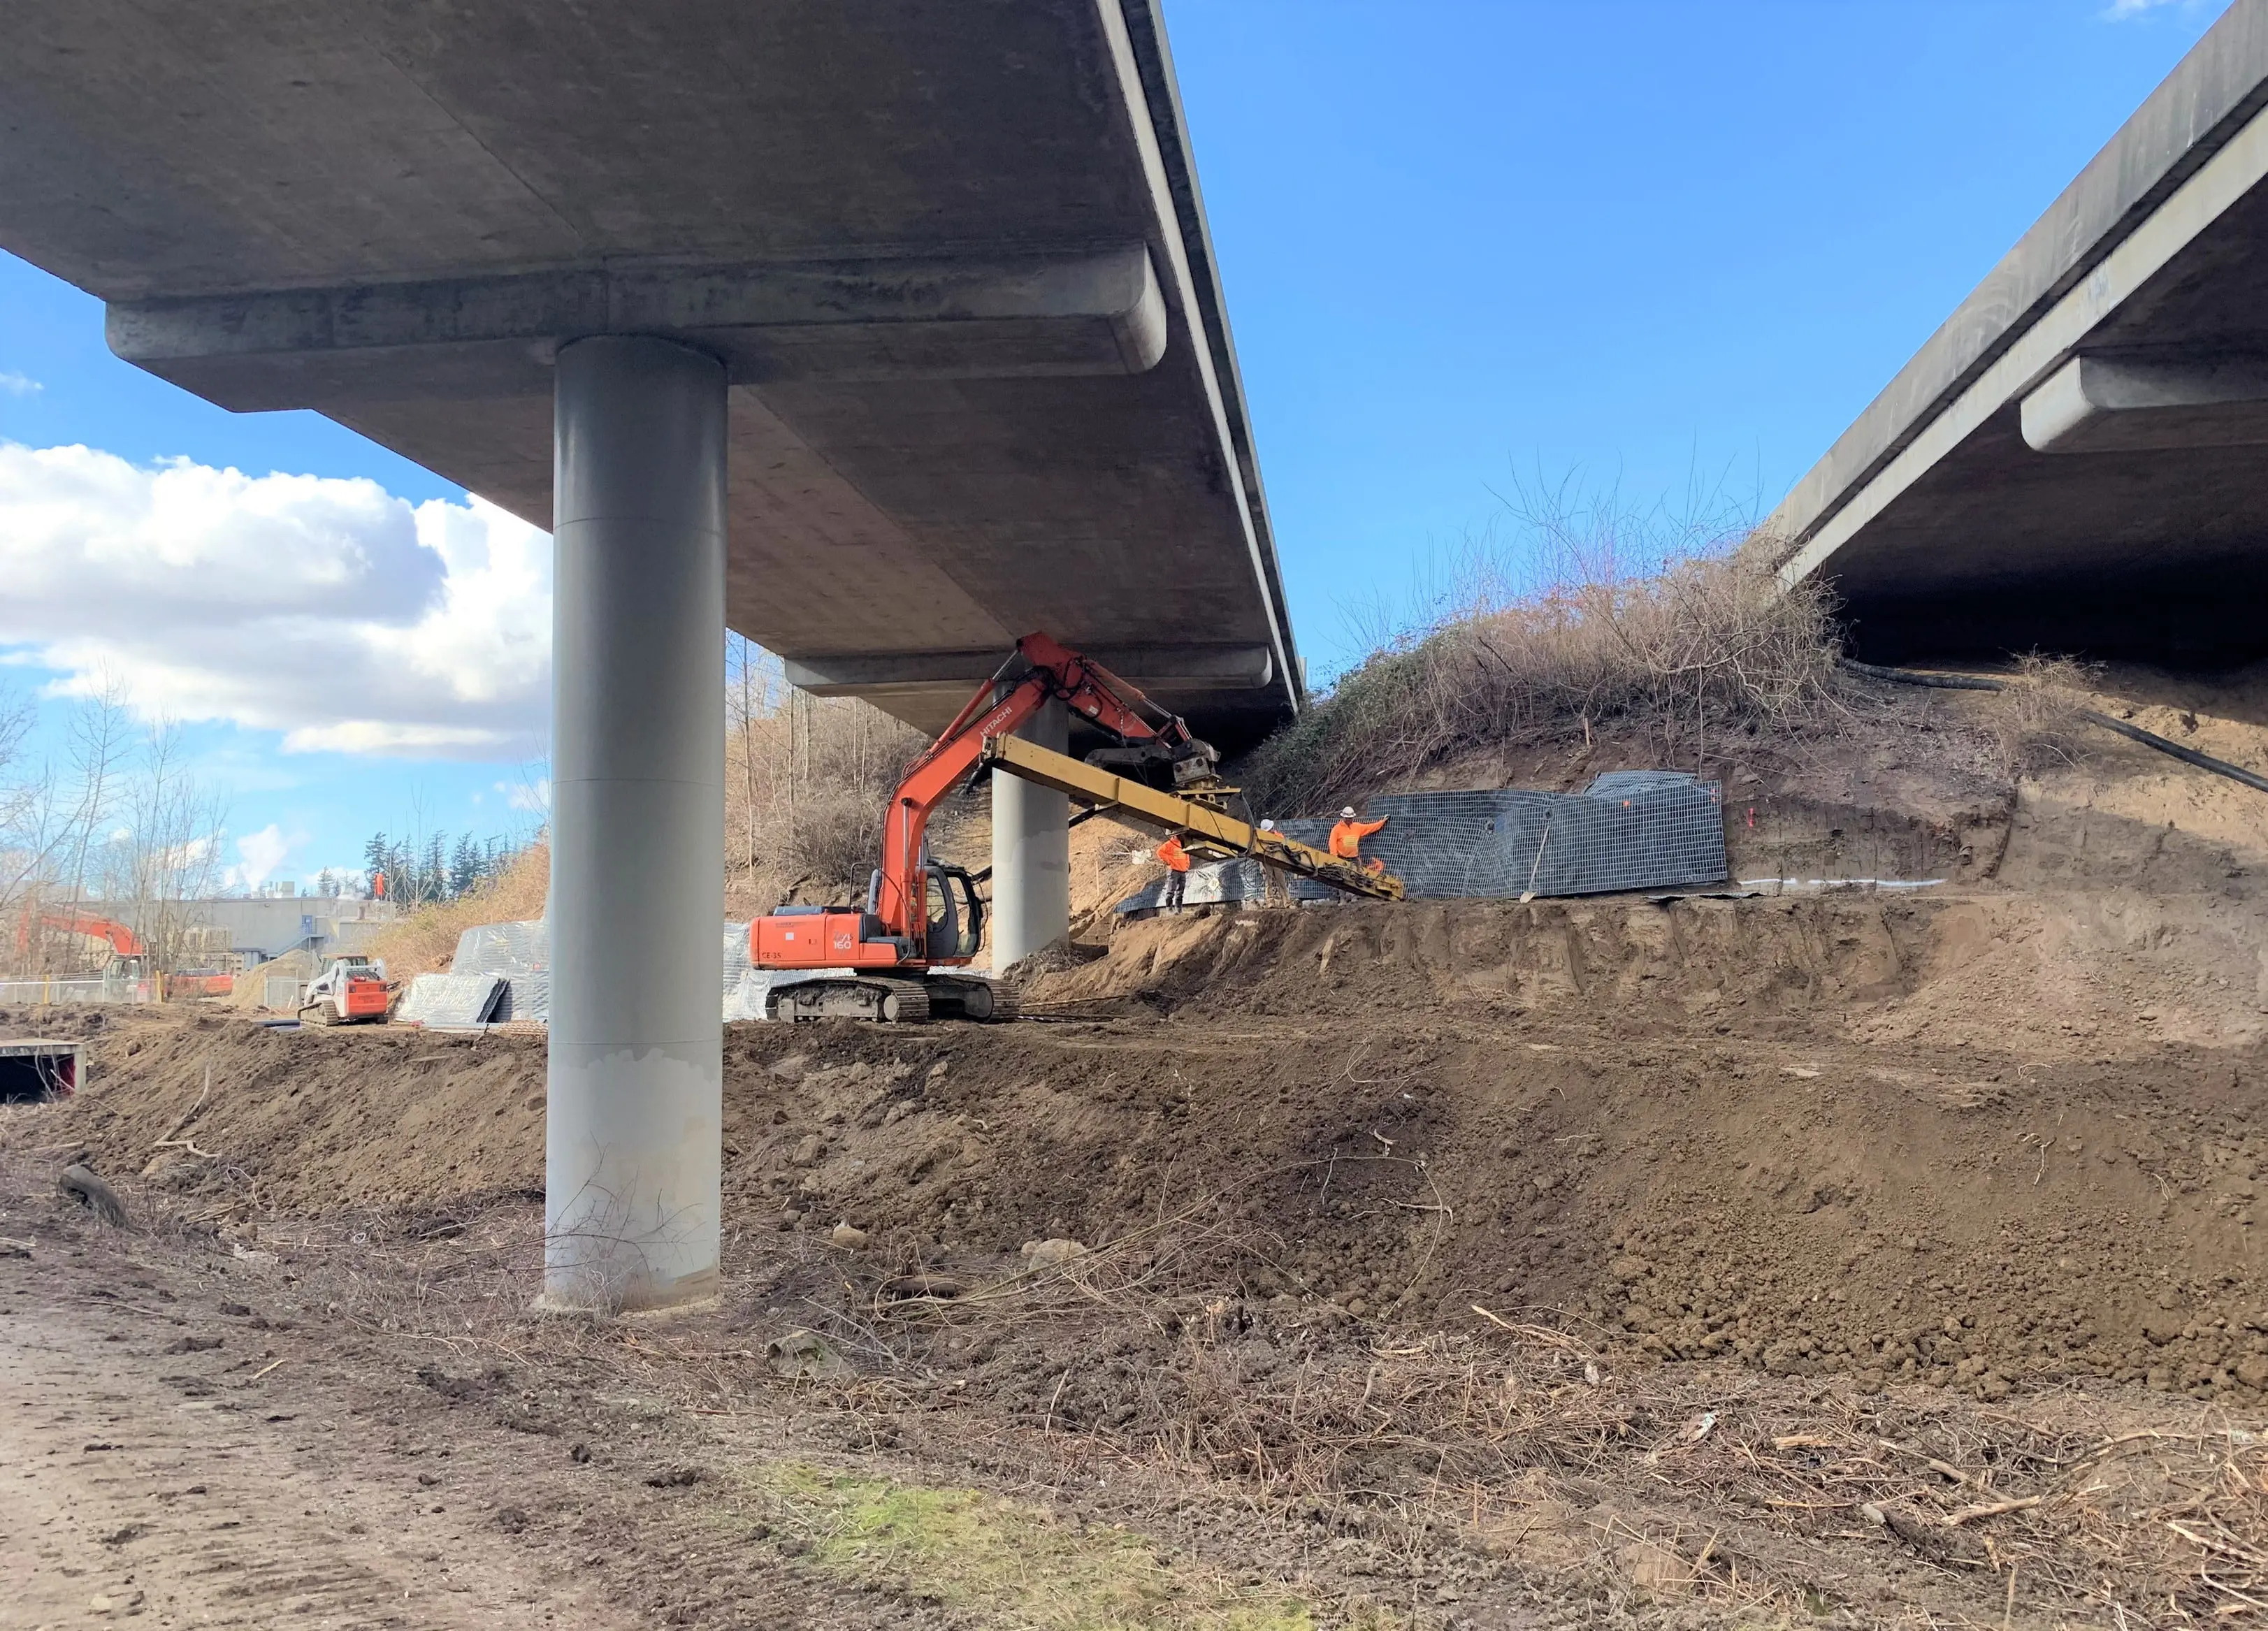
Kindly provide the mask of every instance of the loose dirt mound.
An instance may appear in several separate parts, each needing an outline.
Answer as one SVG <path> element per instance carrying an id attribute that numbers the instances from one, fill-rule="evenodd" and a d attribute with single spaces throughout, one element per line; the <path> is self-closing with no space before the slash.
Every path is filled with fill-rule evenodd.
<path id="1" fill-rule="evenodd" d="M 1474 1304 L 1664 1356 L 1730 1355 L 1774 1371 L 1926 1378 L 1986 1395 L 2080 1373 L 2255 1404 L 2268 1388 L 2268 1285 L 2257 1245 L 2257 1171 L 2268 1150 L 2252 1110 L 2268 1062 L 2268 856 L 2259 795 L 2114 740 L 2031 773 L 2005 798 L 1940 733 L 1928 712 L 1809 760 L 1726 768 L 1735 869 L 1744 876 L 1945 876 L 1937 892 L 1711 900 L 1456 901 L 1113 921 L 1108 904 L 1142 872 L 1142 843 L 1098 820 L 1078 833 L 1079 938 L 1108 955 L 1064 958 L 1029 987 L 1027 1007 L 1056 1021 L 998 1027 L 736 1026 L 726 1042 L 727 1230 L 806 1232 L 850 1222 L 905 1268 L 998 1258 L 1035 1238 L 1128 1242 L 1172 1232 L 1174 1270 L 1332 1320 L 1472 1323 Z M 541 1185 L 541 1042 L 377 1031 L 276 1032 L 213 1015 L 83 1017 L 96 1041 L 94 1086 L 77 1101 L 0 1119 L 0 1143 L 71 1151 L 234 1211 L 448 1207 Z M 2137 721 L 2229 757 L 2268 763 L 2256 708 L 2133 682 Z M 1567 779 L 1611 768 L 1603 743 Z"/>
<path id="2" fill-rule="evenodd" d="M 437 1206 L 462 1197 L 541 1189 L 544 1045 L 540 1038 L 431 1036 L 403 1027 L 280 1030 L 220 1014 L 217 1010 L 195 1014 L 88 1011 L 69 1021 L 0 1013 L 0 1032 L 87 1036 L 94 1044 L 90 1087 L 75 1098 L 0 1126 L 0 1139 L 13 1147 L 70 1144 L 93 1151 L 103 1172 L 139 1174 L 168 1187 L 252 1209 L 310 1213 L 350 1205 Z"/>
<path id="3" fill-rule="evenodd" d="M 1720 903 L 1452 903 L 1143 924 L 1120 932 L 1108 958 L 1052 983 L 1119 984 L 1120 1018 L 998 1028 L 734 1027 L 726 1044 L 729 1226 L 809 1231 L 850 1221 L 912 1265 L 1059 1235 L 1100 1243 L 1168 1221 L 1213 1243 L 1195 1262 L 1258 1296 L 1326 1301 L 1351 1319 L 1469 1323 L 1473 1303 L 1672 1356 L 1728 1354 L 1775 1370 L 1926 1377 L 1987 1394 L 2075 1372 L 2249 1400 L 2268 1381 L 2268 1290 L 2252 1244 L 2255 1173 L 2268 1148 L 2249 1115 L 2264 1062 L 2251 1040 L 2206 1047 L 2052 1029 L 1946 1045 L 1911 1013 L 1970 978 L 1962 949 L 2041 944 L 1989 915 L 2025 903 L 1822 900 Z M 107 1166 L 225 1201 L 313 1212 L 345 1202 L 436 1205 L 541 1185 L 541 1043 L 136 1020 L 103 1026 L 89 1094 L 18 1119 L 17 1145 L 84 1141 Z"/>
<path id="4" fill-rule="evenodd" d="M 1226 1022 L 1237 1015 L 1372 1014 L 1565 1021 L 1662 1033 L 1691 1026 L 1778 1025 L 1780 1034 L 1855 1041 L 1927 1038 L 1940 1045 L 2026 1043 L 2059 1055 L 2087 1038 L 2110 1037 L 2123 1048 L 2176 1040 L 2207 1046 L 2249 1046 L 2268 1034 L 2268 904 L 2125 892 L 2042 895 L 1987 891 L 1919 893 L 1856 891 L 1744 900 L 1481 901 L 1220 914 L 1207 909 L 1122 926 L 1103 957 L 1042 977 L 1028 993 L 1027 1010 L 1066 1015 L 1110 1013 L 1137 1003 Z"/>

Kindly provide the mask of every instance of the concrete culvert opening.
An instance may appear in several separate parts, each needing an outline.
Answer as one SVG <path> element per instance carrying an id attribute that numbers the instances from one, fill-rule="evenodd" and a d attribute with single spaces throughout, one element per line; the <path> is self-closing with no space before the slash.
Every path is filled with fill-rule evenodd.
<path id="1" fill-rule="evenodd" d="M 83 1051 L 77 1042 L 30 1040 L 0 1040 L 0 1104 L 42 1103 L 72 1096 L 83 1081 Z"/>

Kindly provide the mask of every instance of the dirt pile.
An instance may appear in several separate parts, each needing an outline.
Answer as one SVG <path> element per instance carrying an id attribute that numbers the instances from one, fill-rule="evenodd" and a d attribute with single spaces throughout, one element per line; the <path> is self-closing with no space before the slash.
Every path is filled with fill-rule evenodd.
<path id="1" fill-rule="evenodd" d="M 389 980 L 404 983 L 422 973 L 447 971 L 463 930 L 480 924 L 534 919 L 544 915 L 549 890 L 549 851 L 548 841 L 539 840 L 520 849 L 503 872 L 456 899 L 423 904 L 396 921 L 372 943 L 371 954 L 386 964 Z"/>
<path id="2" fill-rule="evenodd" d="M 319 1212 L 342 1206 L 432 1206 L 470 1196 L 541 1190 L 544 1046 L 541 1038 L 432 1036 L 403 1027 L 359 1027 L 335 1032 L 270 1028 L 212 1010 L 194 1014 L 92 1010 L 63 1019 L 50 1010 L 38 1023 L 44 1033 L 86 1038 L 92 1045 L 89 1087 L 45 1116 L 0 1124 L 0 1140 L 13 1147 L 68 1143 L 93 1151 L 103 1172 L 135 1175 L 176 1192 L 215 1197 L 247 1211 Z M 33 1028 L 1 1013 L 0 1032 Z"/>
<path id="3" fill-rule="evenodd" d="M 314 952 L 302 947 L 255 965 L 236 975 L 227 1002 L 239 1010 L 254 1011 L 265 1009 L 269 980 L 290 981 L 302 985 L 313 980 L 320 971 Z"/>
<path id="4" fill-rule="evenodd" d="M 1027 1240 L 1060 1237 L 1152 1252 L 1162 1273 L 1329 1323 L 1469 1326 L 1475 1304 L 1625 1353 L 1734 1360 L 1776 1373 L 1936 1380 L 1987 1398 L 2080 1374 L 2248 1404 L 2268 1398 L 2268 1276 L 2261 1267 L 2257 1098 L 2268 1062 L 2268 857 L 2259 795 L 2115 740 L 2029 773 L 1997 804 L 1971 730 L 1926 709 L 1892 735 L 1857 733 L 1806 762 L 1764 757 L 1724 767 L 1736 872 L 1768 877 L 1945 876 L 1934 891 L 1675 900 L 1451 901 L 1115 921 L 1109 903 L 1145 873 L 1147 841 L 1095 820 L 1074 834 L 1080 953 L 1055 959 L 1027 989 L 1037 1022 L 1004 1027 L 735 1026 L 726 1037 L 726 1229 L 799 1238 L 849 1223 L 901 1268 L 992 1273 Z M 76 1102 L 9 1114 L 0 1141 L 18 1150 L 75 1150 L 225 1214 L 453 1206 L 541 1185 L 541 1040 L 264 1030 L 211 1014 L 81 1016 L 95 1042 L 93 1087 Z M 2268 717 L 2246 697 L 2135 691 L 2137 721 L 2228 757 L 2268 763 Z M 1616 768 L 1604 734 L 1552 772 L 1531 752 L 1514 779 L 1550 787 Z"/>
<path id="5" fill-rule="evenodd" d="M 2257 1173 L 2268 1149 L 2250 1113 L 2268 1062 L 2253 1040 L 2150 1042 L 2130 1025 L 1996 1034 L 1981 1015 L 1959 1045 L 1912 1013 L 1962 988 L 1962 948 L 2042 938 L 1975 929 L 1984 905 L 1832 898 L 1728 903 L 1454 903 L 1130 925 L 1102 960 L 1052 979 L 1115 1017 L 1005 1027 L 734 1026 L 726 1043 L 727 1229 L 808 1232 L 848 1221 L 909 1267 L 1007 1260 L 1028 1238 L 1122 1239 L 1171 1221 L 1182 1273 L 1350 1321 L 1469 1325 L 1472 1304 L 1668 1357 L 1727 1355 L 1774 1371 L 1924 1378 L 1987 1394 L 2080 1373 L 2242 1400 L 2268 1385 L 2268 1288 L 2254 1244 Z M 344 1204 L 441 1205 L 541 1186 L 541 1042 L 259 1029 L 235 1022 L 129 1018 L 98 1028 L 94 1087 L 78 1101 L 19 1114 L 1 1135 L 18 1147 L 83 1142 L 105 1166 L 204 1198 L 310 1214 Z M 2211 1031 L 2227 1016 L 2168 1010 L 2181 1025 Z"/>
<path id="6" fill-rule="evenodd" d="M 1765 1028 L 1701 1046 L 1606 1025 L 1591 1032 L 1376 1025 L 1366 1043 L 1300 1025 L 1253 1023 L 1193 1054 L 1188 1035 L 1144 1024 L 991 1037 L 961 1061 L 846 1036 L 843 1052 L 796 1052 L 733 1094 L 732 1185 L 749 1212 L 794 1228 L 846 1219 L 916 1251 L 973 1244 L 1000 1251 L 1042 1234 L 1104 1239 L 1173 1216 L 1218 1231 L 1222 1263 L 1254 1296 L 1324 1299 L 1356 1319 L 1465 1322 L 1475 1301 L 1637 1343 L 1666 1356 L 1733 1355 L 1778 1371 L 1921 1376 L 1985 1392 L 2071 1373 L 2112 1375 L 2170 1388 L 2250 1395 L 2268 1380 L 2268 1295 L 2252 1248 L 2254 1175 L 2268 1145 L 2249 1123 L 2262 1061 L 2176 1048 L 2153 1063 L 2071 1062 L 2051 1074 L 2004 1054 L 1876 1046 L 1792 1048 Z"/>
<path id="7" fill-rule="evenodd" d="M 728 1235 L 722 1297 L 658 1323 L 563 1320 L 533 1311 L 541 1256 L 538 1209 L 513 1201 L 416 1219 L 358 1211 L 215 1239 L 205 1206 L 131 1185 L 142 1226 L 125 1235 L 68 1208 L 32 1163 L 0 1156 L 1 1377 L 28 1404 L 0 1423 L 14 1524 L 0 1547 L 33 1608 L 69 1616 L 98 1582 L 144 1591 L 156 1617 L 240 1613 L 254 1600 L 363 1621 L 425 1597 L 419 1623 L 535 1623 L 740 1626 L 1094 1626 L 1098 1613 L 1164 1631 L 1405 1626 L 1415 1631 L 1611 1626 L 2095 1623 L 2106 1605 L 2151 1605 L 2184 1622 L 2260 1591 L 2264 1445 L 2216 1406 L 2098 1389 L 1989 1405 L 1920 1386 L 1862 1398 L 1848 1386 L 1705 1366 L 1657 1367 L 1516 1319 L 1389 1339 L 1316 1303 L 1174 1289 L 1173 1265 L 1210 1235 L 1173 1216 L 1035 1275 L 994 1261 L 953 1300 L 913 1296 L 894 1255 L 812 1235 Z M 770 1339 L 797 1328 L 849 1376 L 783 1377 Z"/>

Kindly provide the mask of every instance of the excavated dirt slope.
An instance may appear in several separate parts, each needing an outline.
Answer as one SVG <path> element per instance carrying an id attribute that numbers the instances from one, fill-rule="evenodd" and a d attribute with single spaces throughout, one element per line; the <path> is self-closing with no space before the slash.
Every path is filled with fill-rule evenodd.
<path id="1" fill-rule="evenodd" d="M 2077 958 L 2038 930 L 2043 902 L 1837 898 L 1739 902 L 1436 905 L 1130 925 L 1101 961 L 1047 982 L 1057 1013 L 1110 1010 L 1112 1017 L 999 1028 L 734 1027 L 728 1039 L 727 1184 L 735 1228 L 863 1227 L 909 1260 L 939 1261 L 1057 1234 L 1103 1242 L 1171 1214 L 1219 1226 L 1219 1267 L 1262 1295 L 1326 1299 L 1359 1320 L 1454 1320 L 1474 1302 L 1605 1330 L 1663 1355 L 1730 1355 L 1778 1370 L 1925 1377 L 1990 1393 L 2076 1372 L 2252 1400 L 2268 1378 L 2268 1296 L 2255 1244 L 2254 1179 L 2268 1145 L 2249 1112 L 2268 1061 L 2242 1024 L 2165 1001 L 2167 1018 L 2215 1041 L 2155 1041 L 2146 1021 L 2047 1005 L 2067 977 L 2112 967 L 2129 992 L 2185 985 L 2181 950 L 2102 939 Z M 84 1143 L 103 1165 L 194 1193 L 301 1213 L 346 1204 L 429 1204 L 541 1186 L 541 1043 L 379 1032 L 281 1032 L 208 1016 L 99 1024 L 95 1086 L 80 1100 L 18 1120 L 18 1143 Z M 1989 1015 L 2015 1006 L 2036 1017 L 2024 1035 L 1995 1036 Z"/>
<path id="2" fill-rule="evenodd" d="M 1139 878 L 1101 822 L 1083 829 L 1082 934 L 1101 954 L 1036 978 L 1031 1022 L 1006 1027 L 734 1026 L 727 1037 L 727 1194 L 735 1231 L 811 1231 L 849 1221 L 910 1266 L 994 1255 L 1043 1236 L 1105 1242 L 1174 1218 L 1209 1230 L 1210 1272 L 1351 1322 L 1469 1321 L 1475 1303 L 1668 1358 L 1722 1355 L 1778 1372 L 1926 1378 L 1989 1397 L 2080 1374 L 2257 1405 L 2268 1392 L 2268 1285 L 2258 1245 L 2268 931 L 2261 796 L 2111 740 L 1994 803 L 1973 782 L 1950 782 L 1912 735 L 1825 760 L 1727 773 L 1736 876 L 1908 875 L 1933 861 L 1948 881 L 1933 891 L 1726 900 L 1428 903 L 1112 922 L 1109 878 Z M 77 1102 L 8 1119 L 0 1141 L 98 1163 L 240 1210 L 440 1205 L 541 1187 L 541 1042 L 383 1032 L 277 1032 L 211 1014 L 91 1017 L 96 1084 Z M 2241 687 L 2220 715 L 2187 692 L 2156 702 L 2135 688 L 2139 720 L 2232 758 L 2268 764 L 2268 736 Z"/>

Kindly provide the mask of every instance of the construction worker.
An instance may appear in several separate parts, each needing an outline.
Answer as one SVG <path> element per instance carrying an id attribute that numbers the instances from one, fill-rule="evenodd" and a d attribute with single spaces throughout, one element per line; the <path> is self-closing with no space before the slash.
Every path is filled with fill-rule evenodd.
<path id="1" fill-rule="evenodd" d="M 1156 849 L 1156 856 L 1167 869 L 1166 885 L 1160 902 L 1161 909 L 1178 911 L 1182 906 L 1191 858 L 1183 846 L 1180 834 L 1170 834 Z"/>
<path id="2" fill-rule="evenodd" d="M 1331 829 L 1329 841 L 1329 851 L 1336 859 L 1361 862 L 1360 840 L 1383 828 L 1388 818 L 1366 822 L 1358 819 L 1354 806 L 1343 807 L 1339 819 Z M 1373 873 L 1383 873 L 1383 862 L 1373 859 L 1365 863 L 1366 870 Z"/>

